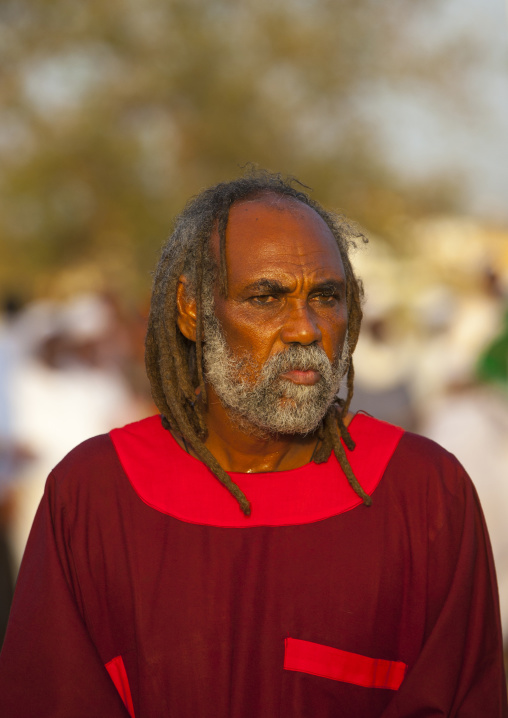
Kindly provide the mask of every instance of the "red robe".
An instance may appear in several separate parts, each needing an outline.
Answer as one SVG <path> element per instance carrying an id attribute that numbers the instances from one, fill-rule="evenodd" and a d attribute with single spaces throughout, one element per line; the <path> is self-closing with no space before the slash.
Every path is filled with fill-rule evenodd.
<path id="1" fill-rule="evenodd" d="M 0 716 L 7 718 L 126 718 L 129 714 L 141 718 L 283 718 L 349 716 L 356 718 L 498 717 L 507 715 L 496 582 L 488 538 L 475 490 L 457 460 L 434 443 L 359 413 L 349 427 L 358 447 L 348 454 L 355 473 L 374 502 L 366 508 L 350 488 L 335 458 L 289 471 L 260 474 L 231 474 L 252 503 L 252 517 L 244 518 L 236 502 L 202 463 L 186 454 L 154 417 L 87 441 L 69 454 L 50 476 L 25 552 L 0 665 Z"/>

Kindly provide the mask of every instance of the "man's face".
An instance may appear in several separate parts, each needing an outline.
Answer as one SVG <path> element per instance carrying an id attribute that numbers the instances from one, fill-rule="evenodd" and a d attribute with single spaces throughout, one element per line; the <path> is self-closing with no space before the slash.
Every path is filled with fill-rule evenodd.
<path id="1" fill-rule="evenodd" d="M 205 336 L 204 358 L 207 378 L 224 405 L 236 415 L 265 430 L 284 433 L 307 433 L 316 427 L 336 394 L 348 361 L 346 341 L 347 317 L 344 270 L 335 239 L 324 221 L 310 208 L 297 202 L 269 195 L 255 200 L 236 203 L 231 209 L 226 236 L 226 259 L 228 278 L 228 295 L 225 299 L 215 290 L 213 301 L 204 302 Z M 218 235 L 213 235 L 212 248 L 217 263 L 219 258 Z"/>

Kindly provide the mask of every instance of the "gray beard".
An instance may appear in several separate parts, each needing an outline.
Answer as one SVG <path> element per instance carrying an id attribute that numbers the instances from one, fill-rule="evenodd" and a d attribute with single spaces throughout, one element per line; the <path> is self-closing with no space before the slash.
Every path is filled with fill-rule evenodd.
<path id="1" fill-rule="evenodd" d="M 204 339 L 203 354 L 205 376 L 235 423 L 246 430 L 261 437 L 274 434 L 309 434 L 315 430 L 338 394 L 342 379 L 349 365 L 349 349 L 347 336 L 340 356 L 331 364 L 324 350 L 315 345 L 307 346 L 296 344 L 268 359 L 261 368 L 247 355 L 235 356 L 227 343 L 212 306 L 205 300 L 203 310 Z M 294 384 L 291 380 L 280 378 L 281 374 L 291 370 L 310 370 L 314 370 L 322 374 L 320 379 L 314 386 Z"/>

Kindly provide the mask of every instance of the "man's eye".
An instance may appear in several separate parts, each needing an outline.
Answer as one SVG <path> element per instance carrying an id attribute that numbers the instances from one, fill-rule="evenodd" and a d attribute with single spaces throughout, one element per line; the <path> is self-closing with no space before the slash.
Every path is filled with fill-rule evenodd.
<path id="1" fill-rule="evenodd" d="M 276 301 L 276 297 L 272 295 L 258 295 L 251 298 L 251 302 L 255 304 L 261 305 L 265 305 L 273 302 Z"/>
<path id="2" fill-rule="evenodd" d="M 320 303 L 325 304 L 331 304 L 337 301 L 338 301 L 339 297 L 335 294 L 323 294 L 325 293 L 321 294 L 314 295 L 314 299 Z"/>

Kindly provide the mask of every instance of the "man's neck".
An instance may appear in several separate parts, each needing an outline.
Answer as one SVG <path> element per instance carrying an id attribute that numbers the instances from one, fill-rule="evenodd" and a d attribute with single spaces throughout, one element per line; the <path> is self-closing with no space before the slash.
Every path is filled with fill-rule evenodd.
<path id="1" fill-rule="evenodd" d="M 208 429 L 208 437 L 205 444 L 226 472 L 239 472 L 254 473 L 280 471 L 298 468 L 310 462 L 318 443 L 317 430 L 305 436 L 297 434 L 273 434 L 260 432 L 258 428 L 250 425 L 243 419 L 238 421 L 232 413 L 225 409 L 212 388 L 208 386 L 208 406 L 206 414 L 206 421 Z"/>
<path id="2" fill-rule="evenodd" d="M 245 426 L 241 428 L 233 427 L 229 430 L 224 431 L 222 427 L 210 426 L 206 443 L 207 447 L 227 472 L 242 472 L 253 473 L 279 471 L 297 468 L 310 462 L 318 440 L 316 433 L 311 434 L 304 437 L 292 435 L 271 435 L 263 437 L 248 433 Z"/>

